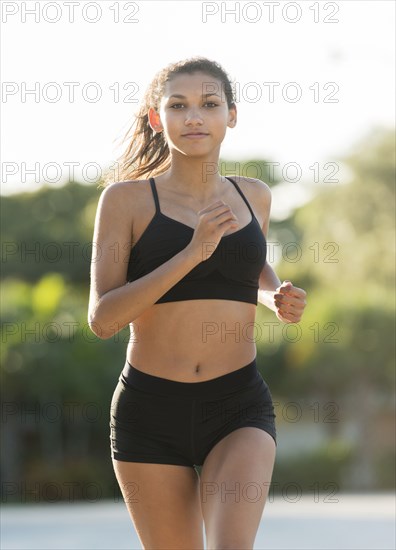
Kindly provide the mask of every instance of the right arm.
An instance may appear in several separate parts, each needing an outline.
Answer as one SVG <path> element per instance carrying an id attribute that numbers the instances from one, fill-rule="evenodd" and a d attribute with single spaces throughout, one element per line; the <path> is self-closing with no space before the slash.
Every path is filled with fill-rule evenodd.
<path id="1" fill-rule="evenodd" d="M 125 199 L 125 190 L 117 184 L 113 184 L 102 192 L 99 201 L 95 221 L 91 267 L 91 279 L 88 318 L 89 327 L 99 338 L 108 339 L 138 317 L 198 264 L 197 254 L 188 246 L 159 267 L 148 274 L 131 283 L 127 283 L 127 271 L 128 265 L 125 254 L 130 252 L 132 229 L 130 206 Z"/>
<path id="2" fill-rule="evenodd" d="M 114 183 L 104 190 L 99 199 L 94 228 L 93 248 L 91 264 L 91 281 L 89 302 L 88 321 L 90 328 L 99 338 L 108 339 L 136 319 L 204 259 L 207 259 L 216 247 L 225 231 L 238 225 L 237 221 L 229 206 L 221 201 L 214 202 L 198 213 L 199 219 L 191 241 L 185 248 L 163 264 L 148 274 L 130 283 L 126 282 L 132 232 L 132 222 L 130 212 L 130 204 L 125 199 L 125 192 L 123 183 Z M 208 254 L 203 243 L 210 243 L 215 246 Z M 205 254 L 201 253 L 205 248 Z"/>

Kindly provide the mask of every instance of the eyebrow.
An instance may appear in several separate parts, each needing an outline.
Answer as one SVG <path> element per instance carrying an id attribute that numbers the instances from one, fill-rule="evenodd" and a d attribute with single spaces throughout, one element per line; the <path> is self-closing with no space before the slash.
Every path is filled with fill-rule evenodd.
<path id="1" fill-rule="evenodd" d="M 174 98 L 185 99 L 186 99 L 186 96 L 179 94 L 172 94 L 168 99 Z M 202 97 L 205 98 L 212 96 L 215 96 L 220 97 L 218 94 L 214 93 L 208 93 L 206 94 L 202 94 Z"/>

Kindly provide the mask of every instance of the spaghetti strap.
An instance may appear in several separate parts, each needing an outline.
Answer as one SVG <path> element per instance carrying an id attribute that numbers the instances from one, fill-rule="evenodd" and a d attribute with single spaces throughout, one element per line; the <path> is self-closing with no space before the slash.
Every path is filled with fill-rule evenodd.
<path id="1" fill-rule="evenodd" d="M 248 202 L 236 183 L 232 179 L 229 183 L 223 176 L 223 184 L 227 188 L 227 196 L 234 192 L 231 186 L 235 187 L 251 213 L 251 221 L 232 233 L 222 236 L 212 255 L 199 263 L 180 280 L 156 299 L 155 304 L 192 300 L 230 300 L 257 305 L 260 274 L 265 265 L 267 254 L 267 244 L 263 231 Z M 188 247 L 196 229 L 167 215 L 160 210 L 161 203 L 155 178 L 149 176 L 145 184 L 150 184 L 157 212 L 151 219 L 137 241 L 131 249 L 127 272 L 127 281 L 131 282 L 140 279 L 160 266 Z M 252 244 L 255 246 L 254 261 L 250 252 Z M 235 256 L 235 250 L 242 252 Z"/>
<path id="2" fill-rule="evenodd" d="M 232 178 L 226 176 L 226 179 L 230 180 L 234 185 L 244 201 L 248 207 L 252 215 L 252 219 L 256 218 L 255 217 L 255 215 L 248 201 L 238 185 Z"/>
<path id="3" fill-rule="evenodd" d="M 156 214 L 159 214 L 160 212 L 160 208 L 158 196 L 155 184 L 154 178 L 152 176 L 149 181 L 150 181 L 151 188 L 153 195 L 155 203 L 156 210 Z"/>

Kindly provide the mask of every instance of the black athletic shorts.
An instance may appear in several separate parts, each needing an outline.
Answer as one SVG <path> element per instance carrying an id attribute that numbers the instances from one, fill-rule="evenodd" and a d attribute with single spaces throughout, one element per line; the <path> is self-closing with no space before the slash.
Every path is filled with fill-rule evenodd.
<path id="1" fill-rule="evenodd" d="M 181 382 L 150 375 L 136 369 L 127 361 L 119 379 L 112 398 L 110 414 L 110 431 L 111 455 L 113 459 L 123 461 L 182 465 L 194 467 L 202 465 L 207 455 L 217 442 L 236 429 L 247 426 L 257 427 L 269 433 L 276 442 L 275 414 L 270 390 L 258 370 L 255 358 L 251 363 L 231 373 L 202 382 Z"/>

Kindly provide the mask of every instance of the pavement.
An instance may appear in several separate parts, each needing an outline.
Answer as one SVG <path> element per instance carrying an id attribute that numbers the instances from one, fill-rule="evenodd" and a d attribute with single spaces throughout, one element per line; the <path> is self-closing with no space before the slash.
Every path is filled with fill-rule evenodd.
<path id="1" fill-rule="evenodd" d="M 294 496 L 274 497 L 269 495 L 253 550 L 396 550 L 395 529 L 396 506 L 394 493 L 357 494 L 315 495 L 294 498 Z M 94 503 L 12 504 L 1 505 L 1 550 L 138 550 L 142 548 L 125 506 L 124 502 L 103 501 Z"/>

